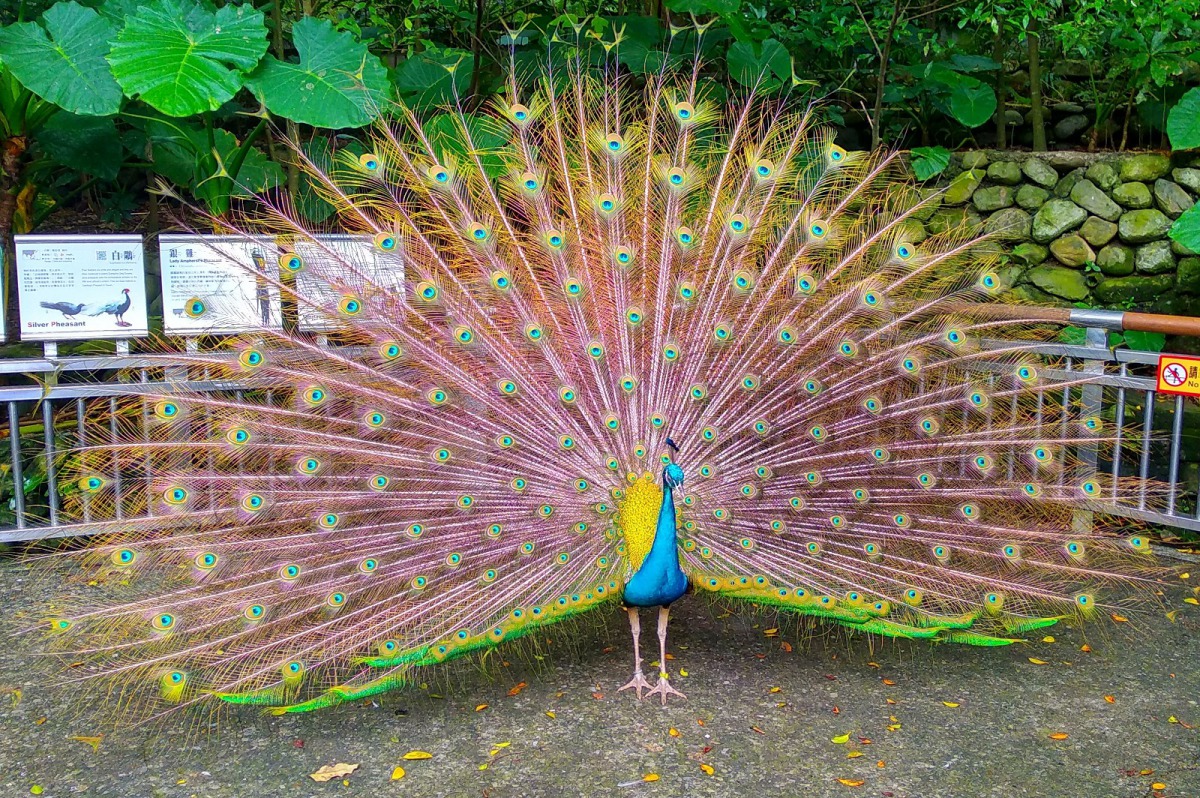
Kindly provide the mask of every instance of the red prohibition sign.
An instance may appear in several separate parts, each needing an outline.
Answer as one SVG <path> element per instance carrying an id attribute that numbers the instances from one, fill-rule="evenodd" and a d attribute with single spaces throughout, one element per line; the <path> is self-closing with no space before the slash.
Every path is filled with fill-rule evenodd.
<path id="1" fill-rule="evenodd" d="M 1185 368 L 1179 364 L 1169 364 L 1164 368 L 1162 376 L 1164 382 L 1172 386 L 1178 386 L 1183 384 L 1187 378 L 1187 373 Z"/>

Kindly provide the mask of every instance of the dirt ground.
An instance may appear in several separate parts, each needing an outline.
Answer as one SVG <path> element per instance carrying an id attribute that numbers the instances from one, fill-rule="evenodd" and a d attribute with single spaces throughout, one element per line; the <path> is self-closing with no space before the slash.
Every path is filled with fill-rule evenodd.
<path id="1" fill-rule="evenodd" d="M 687 597 L 674 608 L 670 640 L 672 682 L 689 697 L 663 706 L 616 691 L 630 676 L 631 656 L 624 613 L 614 613 L 603 627 L 539 649 L 536 658 L 496 665 L 489 673 L 468 666 L 429 686 L 319 713 L 275 718 L 246 709 L 222 717 L 219 734 L 199 733 L 183 718 L 176 728 L 108 733 L 93 751 L 94 725 L 70 712 L 71 695 L 35 680 L 36 638 L 10 640 L 0 651 L 0 796 L 113 796 L 145 798 L 316 796 L 442 796 L 488 798 L 559 796 L 767 796 L 926 798 L 939 796 L 1200 797 L 1200 608 L 1183 602 L 1190 590 L 1169 589 L 1164 608 L 1180 610 L 1172 622 L 1159 610 L 1120 624 L 1107 620 L 1082 630 L 1058 627 L 1033 634 L 1030 644 L 991 649 L 872 640 L 828 632 L 805 633 L 774 615 L 746 616 Z M 0 593 L 11 608 L 31 600 L 20 567 L 0 564 Z M 317 784 L 308 775 L 337 762 L 359 766 L 348 776 Z M 410 751 L 427 751 L 429 759 L 405 760 Z M 1187 584 L 1200 584 L 1200 566 Z"/>

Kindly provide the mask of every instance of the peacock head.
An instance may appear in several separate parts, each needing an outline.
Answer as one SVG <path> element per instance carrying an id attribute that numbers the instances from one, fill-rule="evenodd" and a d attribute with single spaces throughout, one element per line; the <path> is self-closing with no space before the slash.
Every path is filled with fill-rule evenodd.
<path id="1" fill-rule="evenodd" d="M 681 485 L 684 480 L 684 470 L 676 463 L 671 461 L 666 463 L 663 473 L 663 482 L 664 488 L 672 489 Z M 666 441 L 668 447 L 676 454 L 680 451 L 678 446 L 669 436 Z"/>
<path id="2" fill-rule="evenodd" d="M 664 467 L 663 476 L 663 481 L 664 487 L 673 489 L 681 485 L 684 480 L 684 471 L 678 464 L 671 462 Z"/>

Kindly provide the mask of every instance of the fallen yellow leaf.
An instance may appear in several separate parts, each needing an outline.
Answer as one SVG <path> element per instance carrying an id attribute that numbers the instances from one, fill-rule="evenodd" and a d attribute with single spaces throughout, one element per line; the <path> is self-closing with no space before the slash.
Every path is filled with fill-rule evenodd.
<path id="1" fill-rule="evenodd" d="M 682 677 L 686 677 L 689 676 L 689 672 L 686 670 L 681 668 L 679 671 L 679 675 Z"/>
<path id="2" fill-rule="evenodd" d="M 844 744 L 848 742 L 850 737 L 850 733 L 845 733 L 831 738 L 831 742 L 838 744 Z"/>
<path id="3" fill-rule="evenodd" d="M 1091 646 L 1086 643 L 1080 646 L 1080 651 L 1086 653 L 1091 653 L 1092 651 Z"/>
<path id="4" fill-rule="evenodd" d="M 775 693 L 779 693 L 781 690 L 781 688 L 777 686 L 774 686 L 769 689 L 769 692 L 773 694 Z"/>
<path id="5" fill-rule="evenodd" d="M 428 752 L 417 750 L 413 750 L 405 754 L 403 758 L 410 761 L 417 760 L 425 760 L 430 759 L 434 756 Z"/>
<path id="6" fill-rule="evenodd" d="M 475 709 L 476 713 L 487 709 L 489 705 L 486 703 L 476 705 Z"/>
<path id="7" fill-rule="evenodd" d="M 896 682 L 888 678 L 883 678 L 882 683 L 887 686 L 895 686 Z"/>
<path id="8" fill-rule="evenodd" d="M 943 705 L 950 708 L 956 708 L 960 706 L 959 703 L 947 701 L 942 701 Z"/>
<path id="9" fill-rule="evenodd" d="M 642 780 L 645 782 L 655 782 L 660 780 L 660 776 L 655 773 L 651 773 L 644 775 Z"/>
<path id="10" fill-rule="evenodd" d="M 91 746 L 96 753 L 97 753 L 104 736 L 103 734 L 96 736 L 72 736 L 69 739 L 87 744 Z"/>
<path id="11" fill-rule="evenodd" d="M 873 661 L 869 661 L 867 664 L 869 668 L 870 667 L 878 669 L 882 667 L 878 664 L 879 663 Z"/>
<path id="12" fill-rule="evenodd" d="M 359 764 L 338 763 L 334 765 L 326 765 L 321 767 L 314 773 L 310 774 L 310 778 L 316 782 L 327 782 L 335 778 L 341 778 L 349 775 L 359 768 Z"/>
<path id="13" fill-rule="evenodd" d="M 1031 663 L 1037 665 L 1045 665 L 1050 664 L 1046 661 L 1038 658 L 1033 657 L 1029 657 L 1028 660 Z"/>
<path id="14" fill-rule="evenodd" d="M 1151 784 L 1151 789 L 1156 790 L 1162 790 L 1166 789 L 1166 784 L 1161 782 L 1155 782 Z"/>
<path id="15" fill-rule="evenodd" d="M 1053 636 L 1048 635 L 1042 638 L 1042 643 L 1053 643 L 1057 641 Z"/>
<path id="16" fill-rule="evenodd" d="M 1190 572 L 1184 572 L 1178 575 L 1181 580 L 1188 580 L 1190 577 Z"/>
<path id="17" fill-rule="evenodd" d="M 1152 775 L 1155 772 L 1151 769 L 1143 769 L 1139 771 L 1139 775 L 1144 776 Z"/>
<path id="18" fill-rule="evenodd" d="M 1190 596 L 1183 599 L 1184 603 L 1195 605 L 1200 605 L 1200 599 L 1195 598 Z"/>
<path id="19" fill-rule="evenodd" d="M 709 764 L 705 763 L 701 763 L 700 766 L 701 770 L 706 774 L 710 776 L 714 775 L 715 769 Z"/>
<path id="20" fill-rule="evenodd" d="M 770 629 L 764 630 L 764 636 L 769 637 L 777 636 L 779 631 L 778 628 L 772 628 Z"/>
<path id="21" fill-rule="evenodd" d="M 1128 622 L 1128 618 L 1124 616 L 1120 615 L 1116 613 L 1112 613 L 1111 617 L 1114 622 L 1121 623 Z"/>
<path id="22" fill-rule="evenodd" d="M 1178 720 L 1174 715 L 1168 717 L 1168 723 L 1176 724 L 1180 722 Z"/>
<path id="23" fill-rule="evenodd" d="M 864 756 L 863 752 L 859 751 L 851 751 L 847 756 L 847 758 L 858 758 Z"/>
<path id="24" fill-rule="evenodd" d="M 407 774 L 403 767 L 397 765 L 392 772 L 390 779 L 394 781 L 401 779 Z"/>
<path id="25" fill-rule="evenodd" d="M 1059 741 L 1068 739 L 1069 735 L 1067 733 L 1059 732 L 1049 734 L 1049 738 L 1053 740 Z"/>
<path id="26" fill-rule="evenodd" d="M 556 713 L 552 710 L 545 712 L 545 715 L 551 719 L 555 719 L 556 717 Z"/>
<path id="27" fill-rule="evenodd" d="M 859 787 L 865 784 L 865 780 L 857 779 L 852 779 L 838 778 L 837 781 L 842 784 L 849 787 Z"/>
<path id="28" fill-rule="evenodd" d="M 884 760 L 878 760 L 876 763 L 876 767 L 879 768 L 884 768 L 886 764 Z"/>
<path id="29" fill-rule="evenodd" d="M 41 786 L 36 784 L 31 786 L 30 791 L 31 795 L 42 795 L 45 789 Z"/>
<path id="30" fill-rule="evenodd" d="M 524 689 L 528 686 L 527 683 L 522 681 L 509 690 L 508 693 L 509 696 L 516 696 Z"/>
<path id="31" fill-rule="evenodd" d="M 1115 697 L 1111 695 L 1105 695 L 1104 700 L 1109 703 L 1115 703 Z"/>

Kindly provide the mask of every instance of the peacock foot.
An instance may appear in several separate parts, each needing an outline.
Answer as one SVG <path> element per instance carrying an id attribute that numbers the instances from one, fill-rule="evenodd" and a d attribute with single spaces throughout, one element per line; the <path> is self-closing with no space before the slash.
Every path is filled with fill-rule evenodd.
<path id="1" fill-rule="evenodd" d="M 668 695 L 675 695 L 686 700 L 686 696 L 681 692 L 672 687 L 669 682 L 667 673 L 660 673 L 660 681 L 647 693 L 647 697 L 656 694 L 662 695 L 662 705 L 666 705 Z"/>
<path id="2" fill-rule="evenodd" d="M 635 672 L 633 679 L 623 686 L 618 689 L 619 692 L 629 689 L 634 689 L 639 700 L 643 699 L 642 690 L 645 689 L 650 690 L 650 685 L 640 670 Z"/>

